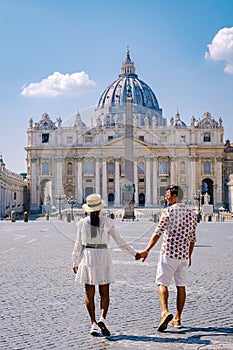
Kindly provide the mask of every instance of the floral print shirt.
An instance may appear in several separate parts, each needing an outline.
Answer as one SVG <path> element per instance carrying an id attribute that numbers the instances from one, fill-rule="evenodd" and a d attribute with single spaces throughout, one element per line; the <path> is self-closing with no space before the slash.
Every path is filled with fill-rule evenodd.
<path id="1" fill-rule="evenodd" d="M 197 217 L 195 213 L 188 208 L 182 203 L 176 203 L 171 206 L 165 209 L 162 215 L 158 225 L 155 230 L 155 233 L 159 236 L 163 235 L 163 240 L 161 248 L 161 252 L 172 258 L 179 259 L 189 259 L 189 250 L 190 242 L 196 242 L 196 235 Z"/>

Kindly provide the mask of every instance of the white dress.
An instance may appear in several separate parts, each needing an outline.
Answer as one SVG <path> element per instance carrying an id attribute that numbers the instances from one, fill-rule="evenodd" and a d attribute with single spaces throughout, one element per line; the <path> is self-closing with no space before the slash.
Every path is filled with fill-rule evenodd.
<path id="1" fill-rule="evenodd" d="M 87 217 L 77 222 L 77 234 L 72 256 L 73 266 L 78 266 L 76 281 L 82 284 L 99 285 L 108 284 L 114 282 L 114 274 L 113 269 L 111 249 L 109 249 L 109 243 L 111 238 L 114 240 L 119 248 L 135 257 L 136 252 L 126 243 L 116 229 L 114 221 L 110 218 L 100 217 L 100 225 L 96 237 L 91 238 L 91 234 L 90 217 Z M 106 244 L 107 248 L 87 248 L 85 247 L 91 244 Z"/>

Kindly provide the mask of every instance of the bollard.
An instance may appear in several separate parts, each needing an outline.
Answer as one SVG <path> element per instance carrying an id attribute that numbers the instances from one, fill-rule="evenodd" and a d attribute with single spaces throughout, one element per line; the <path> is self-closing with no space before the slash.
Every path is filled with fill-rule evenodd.
<path id="1" fill-rule="evenodd" d="M 26 210 L 24 213 L 24 222 L 28 222 L 28 213 Z"/>
<path id="2" fill-rule="evenodd" d="M 49 213 L 47 211 L 46 216 L 46 220 L 49 221 Z"/>
<path id="3" fill-rule="evenodd" d="M 11 211 L 11 222 L 15 222 L 16 218 L 15 212 L 13 211 Z"/>

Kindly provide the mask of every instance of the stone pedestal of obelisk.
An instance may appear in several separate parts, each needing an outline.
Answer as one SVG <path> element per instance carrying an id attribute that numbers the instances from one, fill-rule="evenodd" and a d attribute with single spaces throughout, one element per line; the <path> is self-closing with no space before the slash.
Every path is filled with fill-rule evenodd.
<path id="1" fill-rule="evenodd" d="M 123 189 L 124 209 L 124 214 L 123 219 L 130 219 L 134 220 L 135 216 L 134 215 L 134 194 L 135 190 L 134 183 L 134 164 L 133 160 L 134 156 L 133 147 L 133 126 L 132 103 L 132 96 L 131 87 L 128 80 L 127 89 L 126 111 L 125 130 L 125 184 Z"/>

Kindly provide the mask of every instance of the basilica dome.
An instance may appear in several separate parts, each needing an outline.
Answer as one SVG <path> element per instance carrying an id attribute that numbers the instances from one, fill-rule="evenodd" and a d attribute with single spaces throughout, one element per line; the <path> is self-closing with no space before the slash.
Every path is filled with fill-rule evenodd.
<path id="1" fill-rule="evenodd" d="M 166 125 L 166 120 L 162 116 L 162 110 L 154 93 L 147 83 L 138 78 L 134 64 L 131 60 L 129 50 L 126 51 L 126 60 L 122 63 L 121 72 L 117 80 L 116 80 L 105 89 L 100 98 L 95 113 L 96 118 L 101 119 L 102 125 L 104 122 L 104 116 L 108 116 L 109 119 L 113 118 L 113 124 L 114 122 L 114 116 L 121 119 L 124 124 L 123 118 L 125 114 L 125 108 L 127 97 L 127 91 L 130 86 L 132 100 L 134 117 L 138 118 L 138 126 L 144 126 L 144 118 L 148 118 L 150 126 L 152 123 L 152 118 L 155 118 L 157 125 Z"/>

